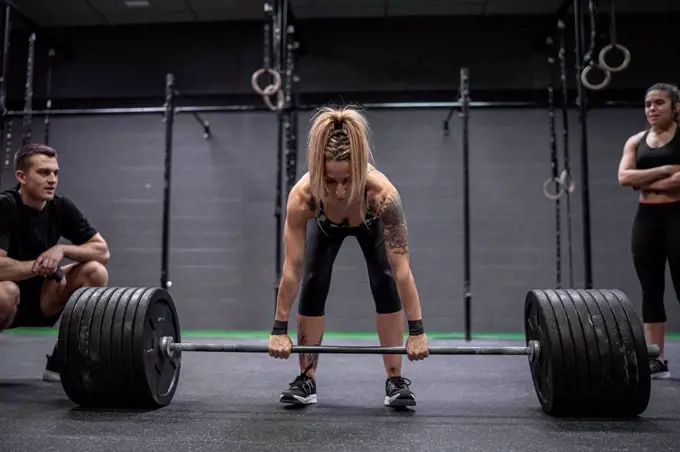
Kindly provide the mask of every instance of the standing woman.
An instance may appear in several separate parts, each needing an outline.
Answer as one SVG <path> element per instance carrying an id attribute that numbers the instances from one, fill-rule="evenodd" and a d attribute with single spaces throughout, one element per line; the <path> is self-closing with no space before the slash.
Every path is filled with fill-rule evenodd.
<path id="1" fill-rule="evenodd" d="M 639 203 L 633 224 L 631 245 L 634 265 L 642 291 L 642 311 L 646 339 L 649 344 L 659 344 L 660 358 L 650 358 L 650 369 L 653 379 L 670 378 L 668 363 L 664 358 L 664 342 L 667 318 L 664 305 L 665 269 L 668 262 L 676 297 L 680 299 L 680 135 L 677 131 L 677 123 L 680 110 L 680 92 L 676 86 L 663 83 L 653 84 L 647 91 L 645 98 L 645 112 L 649 128 L 632 136 L 626 141 L 618 170 L 618 184 L 639 190 Z"/>

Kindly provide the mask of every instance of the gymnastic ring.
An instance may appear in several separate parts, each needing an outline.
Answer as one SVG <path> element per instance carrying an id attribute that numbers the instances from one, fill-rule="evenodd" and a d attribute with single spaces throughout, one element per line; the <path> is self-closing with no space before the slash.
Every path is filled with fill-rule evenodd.
<path id="1" fill-rule="evenodd" d="M 566 170 L 563 170 L 559 177 L 552 177 L 546 180 L 543 185 L 543 191 L 546 198 L 553 201 L 558 200 L 568 193 L 570 194 L 574 192 L 575 188 L 575 183 Z M 558 188 L 557 192 L 552 192 L 549 187 L 553 184 L 556 184 Z"/>
<path id="2" fill-rule="evenodd" d="M 543 185 L 543 192 L 546 197 L 547 198 L 552 201 L 556 201 L 564 196 L 564 192 L 561 188 L 561 186 L 559 183 L 559 178 L 553 178 L 551 177 L 546 180 Z M 553 184 L 557 182 L 558 188 L 557 192 L 553 192 L 548 188 Z"/>
<path id="3" fill-rule="evenodd" d="M 285 97 L 283 91 L 279 90 L 276 93 L 276 104 L 273 104 L 271 100 L 271 95 L 267 95 L 263 96 L 263 99 L 268 108 L 272 111 L 279 111 L 284 107 L 285 103 Z"/>
<path id="4" fill-rule="evenodd" d="M 273 94 L 280 89 L 281 83 L 281 77 L 278 71 L 268 68 L 260 68 L 254 72 L 251 78 L 251 84 L 255 92 L 263 96 L 267 96 Z M 265 73 L 271 74 L 274 83 L 267 85 L 263 90 L 259 85 L 258 79 Z"/>
<path id="5" fill-rule="evenodd" d="M 598 59 L 601 67 L 611 72 L 619 72 L 627 68 L 631 60 L 631 56 L 630 52 L 626 47 L 619 44 L 609 44 L 601 49 Z M 606 59 L 607 54 L 615 48 L 623 53 L 624 59 L 622 63 L 618 66 L 611 66 L 607 64 Z"/>
<path id="6" fill-rule="evenodd" d="M 591 90 L 595 91 L 603 89 L 610 83 L 611 77 L 611 72 L 604 67 L 591 63 L 582 70 L 581 75 L 581 80 L 584 86 Z M 604 80 L 599 84 L 595 85 L 591 83 L 586 79 L 588 75 L 593 68 L 597 68 L 604 72 L 605 76 Z"/>

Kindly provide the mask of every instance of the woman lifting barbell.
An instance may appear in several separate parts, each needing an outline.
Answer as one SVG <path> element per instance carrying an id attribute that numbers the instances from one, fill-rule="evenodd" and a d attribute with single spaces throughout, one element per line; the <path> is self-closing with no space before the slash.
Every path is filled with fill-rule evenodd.
<path id="1" fill-rule="evenodd" d="M 639 191 L 639 203 L 633 224 L 631 245 L 634 265 L 642 291 L 642 312 L 647 342 L 660 346 L 660 357 L 650 359 L 650 370 L 654 379 L 670 378 L 668 364 L 664 357 L 664 339 L 667 319 L 664 304 L 666 259 L 668 263 L 676 295 L 680 300 L 680 236 L 677 232 L 680 228 L 680 137 L 677 132 L 677 121 L 680 110 L 680 92 L 676 86 L 663 83 L 653 84 L 647 91 L 645 98 L 645 114 L 650 127 L 632 136 L 626 141 L 618 170 L 619 185 L 632 187 Z"/>
<path id="2" fill-rule="evenodd" d="M 357 237 L 365 259 L 377 317 L 377 332 L 382 346 L 401 346 L 403 341 L 404 309 L 409 322 L 409 336 L 405 346 L 410 360 L 419 360 L 428 356 L 427 337 L 423 328 L 419 298 L 410 266 L 406 222 L 399 194 L 390 181 L 370 164 L 371 156 L 366 118 L 354 108 L 323 108 L 314 116 L 309 136 L 308 156 L 309 170 L 292 189 L 289 196 L 284 232 L 285 256 L 278 295 L 274 326 L 269 343 L 269 355 L 278 358 L 289 358 L 293 344 L 287 332 L 289 316 L 301 282 L 297 322 L 298 345 L 317 345 L 322 341 L 325 319 L 325 303 L 329 291 L 334 261 L 345 238 L 351 236 Z M 317 402 L 315 372 L 317 365 L 317 355 L 302 353 L 299 361 L 300 373 L 281 395 L 280 402 L 303 405 Z M 415 406 L 415 398 L 409 387 L 409 380 L 401 376 L 401 355 L 383 355 L 386 375 L 384 404 L 392 407 Z"/>

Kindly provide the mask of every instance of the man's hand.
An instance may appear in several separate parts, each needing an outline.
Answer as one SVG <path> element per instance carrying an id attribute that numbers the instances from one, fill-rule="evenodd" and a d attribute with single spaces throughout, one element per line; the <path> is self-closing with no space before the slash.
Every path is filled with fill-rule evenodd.
<path id="1" fill-rule="evenodd" d="M 268 347 L 270 356 L 279 359 L 288 359 L 292 352 L 292 341 L 289 335 L 287 334 L 274 334 L 270 335 Z"/>
<path id="2" fill-rule="evenodd" d="M 33 273 L 45 277 L 55 273 L 60 263 L 65 257 L 60 245 L 55 245 L 40 255 L 34 262 L 32 269 Z"/>
<path id="3" fill-rule="evenodd" d="M 406 347 L 408 359 L 411 361 L 421 360 L 427 358 L 429 355 L 427 336 L 425 333 L 417 335 L 409 335 L 406 342 Z"/>
<path id="4" fill-rule="evenodd" d="M 61 293 L 66 286 L 67 282 L 66 276 L 64 276 L 57 282 L 55 281 L 56 286 L 57 284 L 57 294 L 61 294 Z"/>

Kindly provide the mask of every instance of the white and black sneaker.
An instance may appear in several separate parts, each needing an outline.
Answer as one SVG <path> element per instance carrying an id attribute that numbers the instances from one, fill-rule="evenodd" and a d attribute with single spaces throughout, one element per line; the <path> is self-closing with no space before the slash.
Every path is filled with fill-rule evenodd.
<path id="1" fill-rule="evenodd" d="M 662 360 L 659 358 L 650 358 L 649 362 L 651 377 L 653 379 L 666 379 L 670 378 L 671 374 L 668 367 L 668 361 Z"/>
<path id="2" fill-rule="evenodd" d="M 60 372 L 58 364 L 57 355 L 57 345 L 55 345 L 54 349 L 52 354 L 46 356 L 47 360 L 45 369 L 44 369 L 42 377 L 43 381 L 50 382 L 60 382 Z"/>
<path id="3" fill-rule="evenodd" d="M 317 403 L 316 383 L 313 379 L 305 374 L 301 374 L 290 384 L 289 388 L 281 393 L 280 402 L 285 404 L 306 405 Z"/>
<path id="4" fill-rule="evenodd" d="M 415 406 L 416 404 L 415 396 L 409 388 L 411 381 L 400 376 L 388 377 L 385 384 L 386 397 L 385 395 L 384 405 L 391 407 L 400 407 Z"/>

